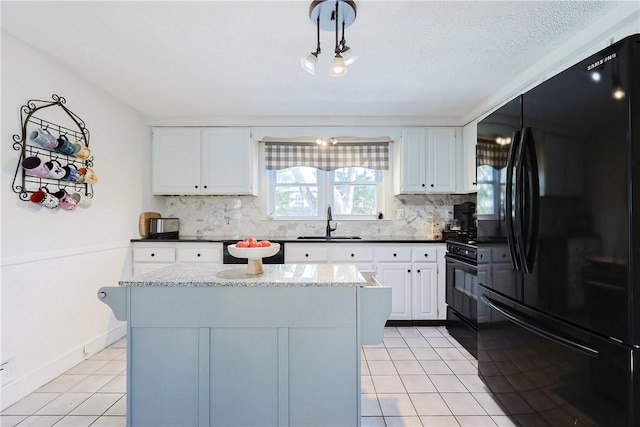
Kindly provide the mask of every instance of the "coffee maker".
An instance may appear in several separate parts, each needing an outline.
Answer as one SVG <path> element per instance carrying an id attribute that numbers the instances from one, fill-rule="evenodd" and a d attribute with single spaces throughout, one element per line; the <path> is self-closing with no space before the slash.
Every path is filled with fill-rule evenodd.
<path id="1" fill-rule="evenodd" d="M 476 227 L 474 219 L 475 213 L 475 204 L 472 202 L 465 202 L 460 204 L 454 205 L 454 211 L 453 213 L 454 221 L 458 220 L 457 221 L 460 225 L 460 230 L 465 232 L 474 231 L 476 230 Z"/>

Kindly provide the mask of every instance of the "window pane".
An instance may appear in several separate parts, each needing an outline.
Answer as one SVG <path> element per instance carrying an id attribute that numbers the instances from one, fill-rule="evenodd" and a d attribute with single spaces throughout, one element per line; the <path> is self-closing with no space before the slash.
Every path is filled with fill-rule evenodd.
<path id="1" fill-rule="evenodd" d="M 478 182 L 485 181 L 493 181 L 493 177 L 494 169 L 492 166 L 484 165 L 483 166 L 479 166 L 477 169 L 477 178 Z"/>
<path id="2" fill-rule="evenodd" d="M 377 185 L 336 185 L 334 193 L 334 213 L 338 215 L 377 215 Z"/>
<path id="3" fill-rule="evenodd" d="M 308 217 L 317 216 L 318 212 L 318 187 L 314 186 L 277 186 L 275 189 L 275 196 L 276 216 L 291 216 Z"/>
<path id="4" fill-rule="evenodd" d="M 317 175 L 318 171 L 316 168 L 308 167 L 293 167 L 285 169 L 276 171 L 276 183 L 281 184 L 300 183 L 313 184 L 317 183 Z"/>
<path id="5" fill-rule="evenodd" d="M 359 167 L 348 167 L 334 170 L 334 179 L 336 183 L 363 182 L 376 182 L 376 171 L 372 169 Z"/>
<path id="6" fill-rule="evenodd" d="M 495 213 L 494 200 L 494 187 L 492 184 L 488 184 L 478 183 L 478 195 L 477 199 L 478 203 L 476 207 L 476 211 L 477 215 L 492 215 Z"/>

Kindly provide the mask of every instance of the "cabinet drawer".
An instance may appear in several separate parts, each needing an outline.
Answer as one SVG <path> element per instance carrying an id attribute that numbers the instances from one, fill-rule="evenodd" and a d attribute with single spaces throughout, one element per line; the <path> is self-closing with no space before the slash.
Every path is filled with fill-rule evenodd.
<path id="1" fill-rule="evenodd" d="M 165 247 L 159 248 L 134 248 L 133 252 L 133 256 L 134 262 L 175 262 L 176 259 L 175 248 L 171 247 Z"/>
<path id="2" fill-rule="evenodd" d="M 178 260 L 181 262 L 221 262 L 221 248 L 205 247 L 203 244 L 199 247 L 178 248 Z"/>
<path id="3" fill-rule="evenodd" d="M 509 248 L 505 245 L 504 247 L 491 248 L 491 259 L 493 263 L 511 263 L 511 257 L 509 252 Z"/>
<path id="4" fill-rule="evenodd" d="M 487 264 L 491 262 L 491 249 L 487 248 L 482 248 L 477 250 L 477 263 L 480 264 Z"/>
<path id="5" fill-rule="evenodd" d="M 434 247 L 428 247 L 427 246 L 423 247 L 413 248 L 412 255 L 412 261 L 417 262 L 437 262 L 437 247 L 433 246 Z"/>
<path id="6" fill-rule="evenodd" d="M 331 248 L 331 260 L 334 262 L 352 262 L 373 261 L 373 249 L 370 247 L 356 246 L 349 244 L 339 244 Z"/>
<path id="7" fill-rule="evenodd" d="M 407 247 L 377 247 L 374 249 L 375 257 L 375 261 L 388 262 L 399 261 L 406 262 L 411 260 L 411 248 Z"/>
<path id="8" fill-rule="evenodd" d="M 322 244 L 304 245 L 289 244 L 285 246 L 286 261 L 287 263 L 306 262 L 328 262 L 329 256 L 328 247 Z"/>

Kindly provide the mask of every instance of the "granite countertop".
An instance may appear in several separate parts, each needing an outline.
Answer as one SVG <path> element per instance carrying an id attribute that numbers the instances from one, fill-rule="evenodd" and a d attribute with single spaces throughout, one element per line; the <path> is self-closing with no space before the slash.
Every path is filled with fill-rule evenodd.
<path id="1" fill-rule="evenodd" d="M 367 282 L 354 264 L 295 264 L 263 265 L 264 274 L 258 275 L 247 275 L 247 266 L 204 263 L 202 264 L 175 264 L 143 274 L 137 277 L 118 282 L 120 286 L 142 287 L 147 286 L 192 287 L 343 287 L 366 286 Z"/>
<path id="2" fill-rule="evenodd" d="M 407 236 L 360 236 L 360 239 L 326 239 L 319 235 L 317 239 L 298 239 L 297 236 L 253 236 L 258 240 L 268 240 L 276 242 L 297 243 L 398 243 L 445 243 L 445 240 L 430 240 L 425 237 Z M 234 243 L 248 236 L 194 236 L 182 235 L 177 239 L 151 239 L 147 238 L 131 239 L 131 242 L 193 242 L 225 242 L 229 241 Z"/>

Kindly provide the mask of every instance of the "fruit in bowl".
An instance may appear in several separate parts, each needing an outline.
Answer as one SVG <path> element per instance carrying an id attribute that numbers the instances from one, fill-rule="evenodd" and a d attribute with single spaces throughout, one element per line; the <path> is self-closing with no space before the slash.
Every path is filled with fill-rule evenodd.
<path id="1" fill-rule="evenodd" d="M 268 247 L 272 246 L 270 242 L 268 240 L 258 241 L 254 238 L 252 237 L 248 237 L 243 240 L 239 241 L 235 244 L 236 248 L 249 248 Z"/>

